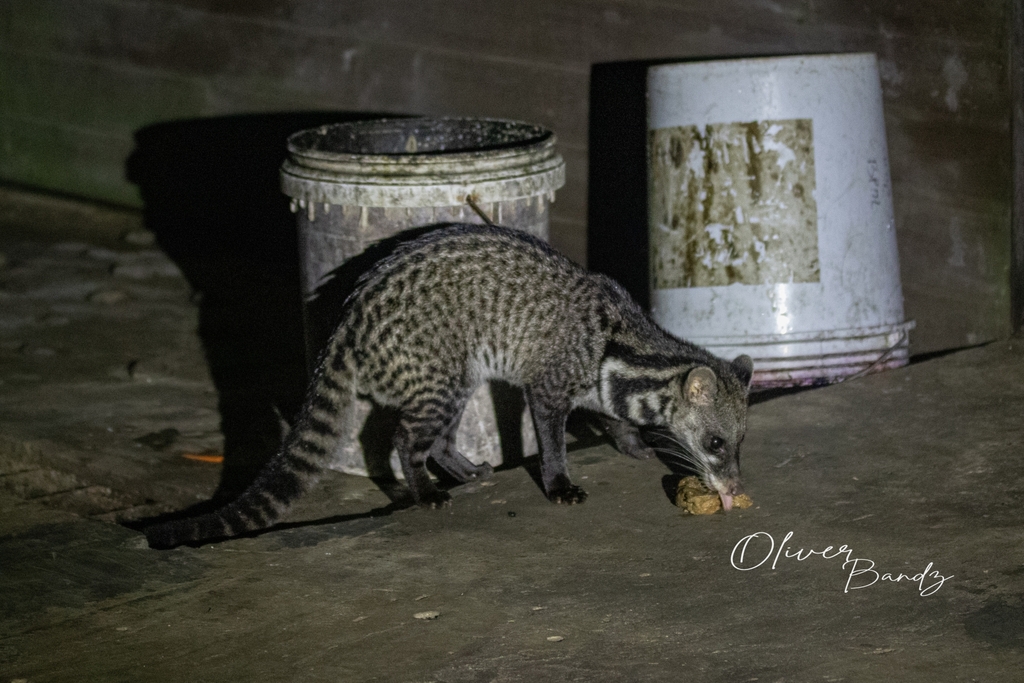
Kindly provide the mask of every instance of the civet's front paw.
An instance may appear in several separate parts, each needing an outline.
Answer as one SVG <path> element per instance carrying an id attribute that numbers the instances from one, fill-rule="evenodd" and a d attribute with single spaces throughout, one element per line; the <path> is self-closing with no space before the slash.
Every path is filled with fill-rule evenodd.
<path id="1" fill-rule="evenodd" d="M 572 505 L 582 503 L 587 499 L 588 495 L 584 489 L 575 485 L 571 484 L 557 488 L 546 495 L 550 501 L 557 504 L 565 504 Z"/>

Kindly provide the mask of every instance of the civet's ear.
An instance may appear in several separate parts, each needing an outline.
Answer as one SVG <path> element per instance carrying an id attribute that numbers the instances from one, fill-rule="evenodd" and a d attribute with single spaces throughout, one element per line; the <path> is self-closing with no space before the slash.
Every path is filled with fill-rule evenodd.
<path id="1" fill-rule="evenodd" d="M 685 399 L 690 402 L 704 405 L 712 403 L 717 392 L 717 377 L 709 367 L 699 366 L 694 368 L 687 374 L 683 390 Z"/>
<path id="2" fill-rule="evenodd" d="M 753 373 L 753 362 L 750 356 L 743 354 L 733 360 L 732 365 L 736 373 L 738 378 L 744 386 L 749 387 Z"/>

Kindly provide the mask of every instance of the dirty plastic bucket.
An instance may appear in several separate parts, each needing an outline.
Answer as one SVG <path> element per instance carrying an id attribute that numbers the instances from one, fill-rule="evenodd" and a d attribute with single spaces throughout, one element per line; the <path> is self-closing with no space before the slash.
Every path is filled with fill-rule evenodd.
<path id="1" fill-rule="evenodd" d="M 288 157 L 281 169 L 282 188 L 297 216 L 308 359 L 314 362 L 337 321 L 338 308 L 356 278 L 374 259 L 364 259 L 389 238 L 409 229 L 446 222 L 493 223 L 519 229 L 546 240 L 549 233 L 549 207 L 565 178 L 565 163 L 556 150 L 553 132 L 532 124 L 505 120 L 445 118 L 400 118 L 335 124 L 294 133 L 288 140 Z M 502 449 L 491 386 L 485 385 L 474 394 L 465 410 L 456 439 L 459 450 L 476 463 L 501 464 Z M 360 399 L 351 422 L 352 431 L 340 446 L 333 467 L 347 473 L 381 475 L 380 457 L 366 452 L 388 438 L 385 430 L 374 439 L 369 421 L 371 403 Z M 536 452 L 533 428 L 518 396 L 517 437 L 525 452 Z M 393 471 L 397 462 L 388 441 L 384 448 Z M 341 283 L 341 292 L 332 297 L 332 288 Z"/>
<path id="2" fill-rule="evenodd" d="M 651 301 L 654 318 L 672 332 L 729 359 L 744 352 L 755 360 L 755 388 L 823 384 L 907 363 L 909 323 L 904 316 L 879 77 L 875 54 L 845 54 L 689 62 L 655 66 L 648 71 L 649 213 Z"/>

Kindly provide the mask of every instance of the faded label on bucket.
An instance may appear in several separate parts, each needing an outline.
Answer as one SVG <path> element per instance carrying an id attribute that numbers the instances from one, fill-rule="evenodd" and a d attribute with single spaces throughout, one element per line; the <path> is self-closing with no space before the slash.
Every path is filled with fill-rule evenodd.
<path id="1" fill-rule="evenodd" d="M 732 284 L 808 283 L 820 281 L 812 122 L 808 119 L 788 119 L 664 128 L 650 131 L 650 234 L 652 283 L 655 289 L 721 286 Z"/>

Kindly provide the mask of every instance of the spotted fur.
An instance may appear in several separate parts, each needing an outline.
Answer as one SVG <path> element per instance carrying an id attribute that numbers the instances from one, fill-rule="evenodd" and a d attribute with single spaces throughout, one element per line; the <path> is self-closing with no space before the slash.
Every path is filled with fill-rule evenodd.
<path id="1" fill-rule="evenodd" d="M 369 271 L 346 303 L 341 322 L 325 348 L 298 420 L 279 451 L 253 484 L 236 500 L 212 514 L 151 526 L 145 531 L 152 547 L 165 547 L 240 534 L 272 525 L 301 493 L 311 487 L 328 463 L 344 430 L 341 422 L 357 392 L 398 410 L 400 417 L 394 440 L 405 478 L 417 504 L 434 507 L 449 504 L 450 496 L 436 487 L 424 467 L 431 458 L 461 482 L 490 475 L 490 466 L 476 466 L 455 450 L 455 434 L 465 403 L 478 385 L 490 379 L 502 379 L 524 388 L 540 445 L 542 485 L 551 502 L 581 503 L 588 494 L 570 480 L 565 455 L 565 421 L 570 411 L 581 406 L 601 413 L 619 449 L 635 457 L 650 457 L 655 452 L 639 437 L 637 426 L 662 427 L 676 452 L 699 466 L 708 484 L 725 493 L 738 490 L 738 448 L 743 436 L 751 365 L 745 356 L 731 364 L 663 331 L 610 278 L 586 272 L 543 242 L 519 231 L 489 226 L 453 225 L 433 231 L 399 248 Z"/>

